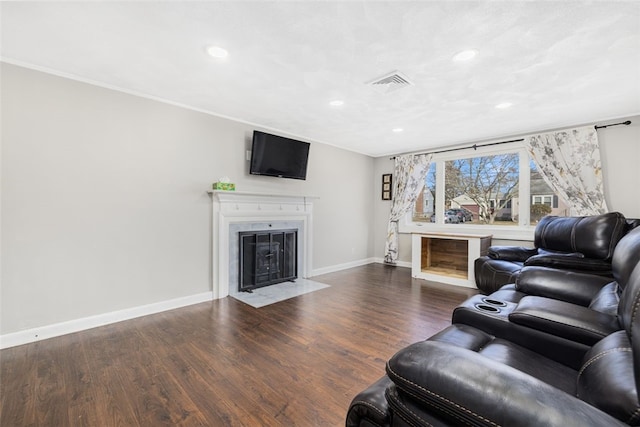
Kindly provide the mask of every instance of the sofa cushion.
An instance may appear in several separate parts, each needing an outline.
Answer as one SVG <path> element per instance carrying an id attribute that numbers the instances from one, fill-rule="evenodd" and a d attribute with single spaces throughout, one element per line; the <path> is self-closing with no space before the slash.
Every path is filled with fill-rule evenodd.
<path id="1" fill-rule="evenodd" d="M 526 296 L 520 301 L 515 309 L 509 315 L 509 320 L 514 323 L 547 332 L 551 334 L 588 345 L 593 345 L 600 340 L 610 334 L 621 329 L 616 316 L 602 313 L 582 306 L 548 298 L 532 296 Z"/>
<path id="2" fill-rule="evenodd" d="M 615 282 L 610 282 L 601 289 L 592 300 L 589 306 L 590 309 L 604 313 L 616 316 L 620 298 L 620 290 L 618 284 Z"/>
<path id="3" fill-rule="evenodd" d="M 590 350 L 585 357 L 585 362 L 578 374 L 578 398 L 602 410 L 631 425 L 638 425 L 640 421 L 640 408 L 634 375 L 633 351 L 627 334 L 623 331 L 619 331 L 603 339 Z"/>
<path id="4" fill-rule="evenodd" d="M 514 246 L 491 246 L 488 250 L 488 256 L 493 259 L 499 260 L 524 262 L 526 260 L 530 257 L 535 255 L 539 252 L 534 248 L 529 248 Z"/>
<path id="5" fill-rule="evenodd" d="M 538 353 L 503 339 L 498 338 L 467 325 L 454 324 L 428 339 L 428 341 L 435 341 L 449 344 L 481 354 L 488 359 L 510 366 L 548 383 L 571 394 L 575 394 L 575 381 L 576 371 L 568 367 L 543 356 Z M 418 344 L 415 348 L 421 348 Z"/>
<path id="6" fill-rule="evenodd" d="M 595 275 L 545 267 L 530 266 L 522 269 L 516 281 L 516 289 L 520 292 L 530 295 L 541 296 L 560 300 L 584 306 L 588 306 L 594 298 L 606 284 L 610 283 L 610 278 Z"/>
<path id="7" fill-rule="evenodd" d="M 626 231 L 628 226 L 625 218 L 620 212 L 611 212 L 606 214 L 581 217 L 569 217 L 547 216 L 542 218 L 536 227 L 534 237 L 534 247 L 569 253 L 578 252 L 589 258 L 607 260 L 611 259 L 615 247 Z"/>
<path id="8" fill-rule="evenodd" d="M 496 362 L 481 354 L 443 342 L 428 340 L 405 347 L 387 362 L 387 374 L 395 384 L 395 389 L 387 389 L 387 398 L 393 411 L 402 407 L 404 423 L 398 425 L 427 426 L 431 423 L 422 416 L 436 414 L 439 418 L 449 420 L 449 425 L 503 426 L 528 425 L 580 426 L 621 425 L 615 419 L 577 399 L 572 395 L 512 367 Z M 567 384 L 575 381 L 576 371 L 567 374 Z M 557 375 L 565 375 L 561 367 Z M 575 389 L 575 385 L 566 385 L 570 389 Z"/>
<path id="9" fill-rule="evenodd" d="M 640 227 L 637 227 L 632 230 L 622 239 L 617 247 L 612 260 L 613 276 L 623 290 L 624 289 L 636 264 L 640 261 Z"/>
<path id="10" fill-rule="evenodd" d="M 584 254 L 578 253 L 580 252 L 567 253 L 565 252 L 548 249 L 542 248 L 538 248 L 537 250 L 537 254 L 535 255 L 558 255 L 577 258 L 584 258 Z"/>
<path id="11" fill-rule="evenodd" d="M 579 256 L 574 253 L 558 253 L 554 254 L 543 254 L 535 255 L 529 258 L 524 262 L 524 266 L 540 266 L 553 268 L 588 272 L 592 274 L 611 276 L 612 272 L 612 267 L 610 261 L 606 260 L 587 258 Z"/>
<path id="12" fill-rule="evenodd" d="M 517 291 L 515 284 L 506 284 L 508 285 L 503 285 L 500 289 L 492 293 L 491 294 L 491 298 L 500 301 L 517 303 L 528 294 Z"/>

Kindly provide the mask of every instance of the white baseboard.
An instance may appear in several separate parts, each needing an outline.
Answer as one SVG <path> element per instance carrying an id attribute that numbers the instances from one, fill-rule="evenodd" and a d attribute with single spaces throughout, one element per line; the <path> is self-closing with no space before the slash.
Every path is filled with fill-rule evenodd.
<path id="1" fill-rule="evenodd" d="M 400 267 L 405 267 L 410 268 L 413 266 L 412 265 L 411 261 L 397 261 L 396 264 L 388 264 L 388 265 Z M 387 264 L 384 262 L 384 258 L 374 258 L 374 262 L 378 263 Z"/>
<path id="2" fill-rule="evenodd" d="M 369 258 L 360 260 L 342 264 L 335 265 L 318 269 L 314 269 L 309 277 L 317 276 L 322 274 L 326 274 L 343 270 L 356 267 L 373 263 L 378 263 L 385 264 L 385 263 L 383 258 Z M 394 266 L 411 268 L 411 261 L 399 261 L 395 264 L 388 264 Z"/>
<path id="3" fill-rule="evenodd" d="M 42 340 L 80 331 L 152 314 L 212 300 L 214 295 L 211 291 L 203 293 L 135 307 L 69 321 L 44 326 L 7 334 L 0 336 L 0 349 L 12 347 Z"/>
<path id="4" fill-rule="evenodd" d="M 309 277 L 312 277 L 320 275 L 339 271 L 372 263 L 376 262 L 374 258 L 367 258 L 365 259 L 359 260 L 341 264 L 334 265 L 317 269 L 313 269 Z"/>
<path id="5" fill-rule="evenodd" d="M 144 316 L 212 300 L 214 295 L 211 291 L 203 293 L 145 305 L 58 323 L 6 334 L 0 336 L 0 349 L 9 348 L 42 340 L 106 325 L 122 321 Z M 383 263 L 383 258 L 368 258 L 364 259 L 317 269 L 312 270 L 310 277 L 321 275 L 373 263 Z M 411 267 L 411 262 L 398 262 L 395 266 Z"/>

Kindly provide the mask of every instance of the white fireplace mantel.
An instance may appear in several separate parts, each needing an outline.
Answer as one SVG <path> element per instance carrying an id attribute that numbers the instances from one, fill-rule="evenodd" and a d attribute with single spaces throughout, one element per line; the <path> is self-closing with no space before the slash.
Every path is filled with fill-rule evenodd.
<path id="1" fill-rule="evenodd" d="M 229 295 L 229 229 L 232 224 L 245 223 L 262 223 L 272 221 L 300 221 L 302 225 L 302 232 L 303 240 L 301 244 L 304 255 L 302 261 L 298 266 L 298 275 L 305 279 L 312 270 L 312 223 L 313 201 L 319 197 L 312 196 L 231 191 L 209 190 L 213 202 L 212 217 L 212 290 L 214 299 L 222 298 Z"/>

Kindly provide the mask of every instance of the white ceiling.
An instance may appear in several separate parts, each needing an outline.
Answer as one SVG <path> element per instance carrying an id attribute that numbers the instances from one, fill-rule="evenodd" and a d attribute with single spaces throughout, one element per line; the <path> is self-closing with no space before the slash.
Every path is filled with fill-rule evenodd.
<path id="1" fill-rule="evenodd" d="M 580 124 L 586 124 L 640 113 L 640 1 L 354 1 L 78 2 L 1 2 L 1 60 L 165 100 L 307 139 L 327 143 L 374 157 Z M 381 93 L 366 83 L 398 69 L 414 84 L 391 93 Z M 475 59 L 462 63 L 451 60 L 455 54 L 470 47 L 479 51 Z M 206 55 L 208 45 L 220 45 L 230 52 L 224 61 Z M 512 108 L 501 110 L 493 107 L 500 102 L 512 102 Z M 342 107 L 330 107 L 328 102 L 337 99 L 345 100 Z M 400 134 L 391 131 L 398 127 L 405 129 Z"/>

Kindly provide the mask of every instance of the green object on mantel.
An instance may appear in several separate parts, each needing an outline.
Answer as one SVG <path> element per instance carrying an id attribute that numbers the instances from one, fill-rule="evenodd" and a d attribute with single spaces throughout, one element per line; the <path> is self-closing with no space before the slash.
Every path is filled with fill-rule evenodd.
<path id="1" fill-rule="evenodd" d="M 217 182 L 212 185 L 213 190 L 236 191 L 235 190 L 235 184 L 233 183 L 229 183 Z"/>

